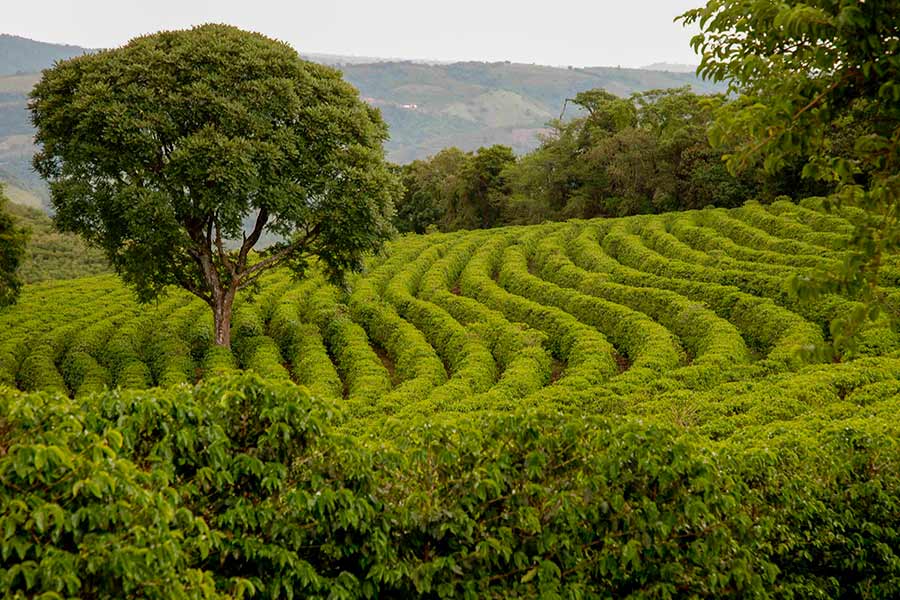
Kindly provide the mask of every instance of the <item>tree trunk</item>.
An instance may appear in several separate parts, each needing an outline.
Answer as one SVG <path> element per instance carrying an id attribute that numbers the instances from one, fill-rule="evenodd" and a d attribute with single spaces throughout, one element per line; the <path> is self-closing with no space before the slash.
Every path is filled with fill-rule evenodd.
<path id="1" fill-rule="evenodd" d="M 231 337 L 231 320 L 233 303 L 236 291 L 233 286 L 220 292 L 213 300 L 213 306 L 215 337 L 215 343 L 219 346 L 230 349 Z"/>

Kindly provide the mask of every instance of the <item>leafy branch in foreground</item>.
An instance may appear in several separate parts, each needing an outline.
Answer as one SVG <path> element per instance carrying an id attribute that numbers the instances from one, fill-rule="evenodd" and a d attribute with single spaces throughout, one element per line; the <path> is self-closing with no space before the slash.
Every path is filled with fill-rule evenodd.
<path id="1" fill-rule="evenodd" d="M 698 74 L 716 81 L 726 81 L 738 99 L 721 107 L 710 133 L 711 142 L 736 147 L 726 158 L 730 169 L 735 171 L 760 161 L 771 172 L 798 158 L 804 160 L 803 176 L 835 185 L 828 204 L 852 218 L 855 227 L 849 253 L 840 270 L 792 282 L 794 291 L 803 298 L 829 292 L 851 294 L 863 301 L 859 310 L 838 317 L 832 325 L 836 346 L 851 344 L 854 333 L 867 321 L 886 309 L 891 313 L 879 283 L 881 268 L 888 254 L 900 248 L 900 16 L 900 2 L 893 0 L 858 1 L 842 0 L 779 1 L 771 0 L 710 0 L 705 6 L 687 12 L 678 18 L 688 25 L 699 25 L 702 31 L 692 39 L 692 47 L 703 54 Z"/>

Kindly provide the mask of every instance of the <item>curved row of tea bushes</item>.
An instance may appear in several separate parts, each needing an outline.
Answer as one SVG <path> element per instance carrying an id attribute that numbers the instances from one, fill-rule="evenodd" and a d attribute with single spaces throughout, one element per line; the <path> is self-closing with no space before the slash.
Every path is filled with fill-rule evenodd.
<path id="1" fill-rule="evenodd" d="M 543 278 L 556 284 L 632 308 L 645 314 L 675 334 L 692 356 L 691 366 L 696 370 L 702 368 L 708 378 L 715 378 L 733 368 L 750 362 L 750 353 L 737 328 L 701 303 L 690 300 L 672 291 L 647 287 L 635 287 L 612 282 L 602 273 L 590 272 L 575 265 L 565 254 L 566 239 L 557 234 L 544 239 L 535 247 L 534 262 Z"/>
<path id="2" fill-rule="evenodd" d="M 533 411 L 407 423 L 395 444 L 370 444 L 339 434 L 328 420 L 333 404 L 313 398 L 295 385 L 246 373 L 163 390 L 112 392 L 71 400 L 63 395 L 0 393 L 5 452 L 0 455 L 0 520 L 4 525 L 0 586 L 4 597 L 172 598 L 298 597 L 369 598 L 757 598 L 761 599 L 890 598 L 900 594 L 900 430 L 895 417 L 900 401 L 884 401 L 880 413 L 835 415 L 812 413 L 790 425 L 748 427 L 722 444 L 682 434 L 678 429 L 631 418 L 611 419 Z"/>
<path id="3" fill-rule="evenodd" d="M 301 313 L 306 311 L 313 285 L 320 283 L 313 281 L 295 287 L 284 294 L 273 308 L 269 328 L 272 338 L 276 340 L 283 355 L 291 366 L 291 376 L 294 381 L 307 387 L 314 397 L 340 398 L 343 393 L 343 385 L 335 367 L 327 351 L 319 328 L 315 324 L 301 321 Z"/>
<path id="4" fill-rule="evenodd" d="M 393 389 L 379 401 L 379 411 L 389 414 L 403 406 L 426 397 L 433 390 L 447 381 L 448 375 L 446 367 L 421 331 L 400 316 L 392 305 L 385 300 L 383 295 L 384 289 L 396 275 L 406 268 L 424 252 L 419 243 L 411 247 L 405 247 L 382 263 L 368 277 L 356 279 L 354 288 L 348 299 L 350 314 L 366 331 L 371 340 L 386 351 L 392 362 L 396 383 Z M 432 250 L 425 250 L 424 262 L 433 261 L 438 253 Z"/>
<path id="5" fill-rule="evenodd" d="M 695 218 L 698 225 L 712 229 L 731 239 L 738 244 L 752 249 L 763 250 L 789 255 L 805 255 L 830 259 L 840 259 L 840 253 L 823 251 L 823 249 L 799 240 L 774 236 L 766 231 L 740 219 L 731 211 L 716 209 L 708 209 L 695 213 Z"/>
<path id="6" fill-rule="evenodd" d="M 676 238 L 693 248 L 716 258 L 729 257 L 738 261 L 803 268 L 830 268 L 838 265 L 835 260 L 807 254 L 788 254 L 741 245 L 714 228 L 702 226 L 698 222 L 698 216 L 691 213 L 675 215 L 668 224 L 669 230 Z"/>
<path id="7" fill-rule="evenodd" d="M 669 224 L 660 219 L 654 219 L 634 225 L 635 231 L 645 246 L 661 255 L 674 260 L 727 271 L 743 271 L 751 274 L 756 273 L 763 275 L 782 279 L 793 276 L 805 274 L 807 270 L 797 269 L 786 265 L 752 261 L 746 261 L 726 256 L 712 256 L 696 249 L 676 237 L 669 229 Z"/>
<path id="8" fill-rule="evenodd" d="M 112 380 L 109 370 L 99 364 L 95 357 L 99 356 L 117 325 L 110 319 L 103 319 L 73 334 L 74 338 L 66 350 L 60 369 L 68 389 L 78 396 L 97 391 L 101 391 L 104 387 L 110 387 Z"/>
<path id="9" fill-rule="evenodd" d="M 365 330 L 351 319 L 346 308 L 338 302 L 336 289 L 321 284 L 311 293 L 300 317 L 317 326 L 322 335 L 330 356 L 334 358 L 334 363 L 343 383 L 343 395 L 355 404 L 356 410 L 369 409 L 364 414 L 373 413 L 376 400 L 390 391 L 392 387 L 391 376 L 370 344 Z"/>
<path id="10" fill-rule="evenodd" d="M 821 252 L 832 252 L 845 250 L 848 246 L 848 237 L 839 233 L 817 231 L 807 225 L 766 210 L 764 206 L 756 202 L 747 202 L 741 207 L 734 209 L 733 214 L 738 218 L 772 235 L 786 239 L 794 239 L 819 248 Z"/>
<path id="11" fill-rule="evenodd" d="M 143 355 L 150 370 L 155 385 L 166 387 L 180 383 L 193 383 L 197 380 L 196 366 L 191 353 L 191 348 L 181 337 L 179 332 L 185 328 L 187 322 L 195 322 L 208 312 L 208 307 L 200 301 L 195 301 L 188 297 L 184 297 L 181 305 L 168 314 L 157 326 L 152 328 L 146 338 Z"/>
<path id="12" fill-rule="evenodd" d="M 834 214 L 826 214 L 821 211 L 823 207 L 821 198 L 809 198 L 799 204 L 783 200 L 779 200 L 764 206 L 765 210 L 775 215 L 786 217 L 792 221 L 806 225 L 814 231 L 838 234 L 846 238 L 852 234 L 854 230 L 853 226 L 846 220 Z M 812 208 L 817 206 L 819 210 Z"/>
<path id="13" fill-rule="evenodd" d="M 128 292 L 111 277 L 92 277 L 76 282 L 48 282 L 28 287 L 13 311 L 0 315 L 0 326 L 4 339 L 0 344 L 0 382 L 32 390 L 45 389 L 66 390 L 65 380 L 60 372 L 68 347 L 82 330 L 96 322 L 102 322 L 119 312 L 129 299 Z M 91 366 L 83 365 L 93 373 L 90 379 L 105 377 Z"/>
<path id="14" fill-rule="evenodd" d="M 558 307 L 584 323 L 594 327 L 608 338 L 620 352 L 629 359 L 630 365 L 627 373 L 622 376 L 626 379 L 644 380 L 653 375 L 658 375 L 682 366 L 686 359 L 684 352 L 677 340 L 668 330 L 642 313 L 621 305 L 594 296 L 586 295 L 541 279 L 529 272 L 526 251 L 523 246 L 509 246 L 504 252 L 499 277 L 500 284 L 507 290 L 520 296 Z"/>
<path id="15" fill-rule="evenodd" d="M 813 197 L 805 199 L 797 204 L 784 201 L 776 203 L 770 210 L 781 216 L 787 215 L 804 223 L 817 230 L 826 231 L 846 236 L 854 235 L 857 227 L 867 228 L 876 225 L 871 221 L 879 219 L 877 215 L 871 215 L 856 207 L 846 205 L 826 207 L 826 201 L 822 198 Z M 889 254 L 882 257 L 883 263 L 879 273 L 879 277 L 881 285 L 894 288 L 900 287 L 900 255 L 894 254 Z M 889 293 L 897 294 L 896 290 Z"/>
<path id="16" fill-rule="evenodd" d="M 676 217 L 672 223 L 673 232 L 678 232 L 677 237 L 686 241 L 694 248 L 705 252 L 709 251 L 711 243 L 717 249 L 725 248 L 726 253 L 736 253 L 730 248 L 737 247 L 742 255 L 756 253 L 756 260 L 768 264 L 803 264 L 812 261 L 808 266 L 815 266 L 818 271 L 833 272 L 842 267 L 837 262 L 808 255 L 794 255 L 788 256 L 767 251 L 757 251 L 739 246 L 735 246 L 731 240 L 718 235 L 712 230 L 691 225 L 685 225 L 686 217 Z M 862 305 L 832 294 L 818 298 L 815 303 L 794 303 L 792 308 L 806 318 L 818 324 L 825 330 L 835 317 L 862 309 Z M 882 317 L 865 328 L 860 334 L 860 339 L 855 351 L 864 355 L 879 355 L 900 347 L 900 339 L 889 319 Z M 813 277 L 815 270 L 809 270 L 804 272 L 786 270 L 783 274 L 784 279 Z M 893 277 L 889 268 L 882 273 L 887 278 Z"/>
<path id="17" fill-rule="evenodd" d="M 765 355 L 768 368 L 779 370 L 795 368 L 817 358 L 813 353 L 825 343 L 820 328 L 769 299 L 748 294 L 735 287 L 700 281 L 696 281 L 644 272 L 627 266 L 614 259 L 599 246 L 598 231 L 590 226 L 572 242 L 569 255 L 577 265 L 587 270 L 607 274 L 616 283 L 670 290 L 694 301 L 705 303 L 721 317 L 735 325 L 751 349 L 755 349 Z M 631 250 L 637 254 L 641 253 L 640 246 L 632 246 Z"/>
<path id="18" fill-rule="evenodd" d="M 457 286 L 463 271 L 476 251 L 485 241 L 475 233 L 449 249 L 442 258 L 434 262 L 423 275 L 419 283 L 419 297 L 444 310 L 475 339 L 470 344 L 481 343 L 489 350 L 500 377 L 489 390 L 466 399 L 464 407 L 458 403 L 453 406 L 459 410 L 515 406 L 518 400 L 544 387 L 551 378 L 551 358 L 542 346 L 547 337 L 537 330 L 527 329 L 509 321 L 499 312 L 491 309 L 471 298 L 463 296 Z M 473 348 L 472 352 L 481 353 Z"/>
<path id="19" fill-rule="evenodd" d="M 533 301 L 505 290 L 492 278 L 492 274 L 501 270 L 505 265 L 505 250 L 511 241 L 510 237 L 495 234 L 475 252 L 463 270 L 459 282 L 461 292 L 487 306 L 501 312 L 511 321 L 523 323 L 546 334 L 546 344 L 551 355 L 565 363 L 565 369 L 556 383 L 561 386 L 583 388 L 606 380 L 619 373 L 619 366 L 615 360 L 616 350 L 599 331 L 560 309 Z"/>
<path id="20" fill-rule="evenodd" d="M 232 321 L 232 350 L 241 368 L 253 370 L 265 377 L 284 379 L 289 377 L 288 371 L 283 365 L 284 360 L 275 341 L 267 335 L 264 318 L 260 313 L 258 305 L 254 303 L 243 303 L 235 308 Z"/>
<path id="21" fill-rule="evenodd" d="M 773 299 L 779 305 L 793 304 L 788 295 L 786 280 L 782 277 L 751 272 L 735 269 L 719 269 L 691 263 L 664 255 L 648 247 L 638 234 L 628 230 L 637 228 L 635 224 L 615 223 L 602 239 L 602 247 L 607 254 L 625 266 L 650 274 L 696 282 L 712 283 L 727 286 L 733 286 L 751 295 Z"/>
<path id="22" fill-rule="evenodd" d="M 448 381 L 432 390 L 427 397 L 427 404 L 444 409 L 452 408 L 455 402 L 472 395 L 488 390 L 497 379 L 497 369 L 493 356 L 479 337 L 471 333 L 445 310 L 437 305 L 415 296 L 423 277 L 441 257 L 445 250 L 445 246 L 433 246 L 424 252 L 400 273 L 391 279 L 385 288 L 384 299 L 393 305 L 398 314 L 421 331 L 447 367 L 450 376 Z"/>

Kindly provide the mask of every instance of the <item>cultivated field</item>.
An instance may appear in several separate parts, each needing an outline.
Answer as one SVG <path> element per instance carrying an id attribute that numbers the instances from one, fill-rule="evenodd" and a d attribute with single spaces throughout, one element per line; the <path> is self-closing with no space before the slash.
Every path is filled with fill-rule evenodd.
<path id="1" fill-rule="evenodd" d="M 839 264 L 851 225 L 812 199 L 797 205 L 786 202 L 661 215 L 400 238 L 362 275 L 351 280 L 348 296 L 316 275 L 297 283 L 281 273 L 266 278 L 256 293 L 241 298 L 235 312 L 233 352 L 213 346 L 210 310 L 198 300 L 177 291 L 156 305 L 140 306 L 114 276 L 105 276 L 28 286 L 18 305 L 0 312 L 0 384 L 24 390 L 53 390 L 78 397 L 106 387 L 144 388 L 194 382 L 215 371 L 239 368 L 306 385 L 314 396 L 335 399 L 345 427 L 370 429 L 375 422 L 421 415 L 550 406 L 577 413 L 631 414 L 678 425 L 715 438 L 729 437 L 743 428 L 815 414 L 837 419 L 878 412 L 879 402 L 900 394 L 900 333 L 886 321 L 868 327 L 855 350 L 837 358 L 821 352 L 831 318 L 854 308 L 854 301 L 834 295 L 803 304 L 786 292 L 789 278 Z M 891 300 L 899 297 L 900 261 L 893 257 L 883 270 L 882 285 Z"/>

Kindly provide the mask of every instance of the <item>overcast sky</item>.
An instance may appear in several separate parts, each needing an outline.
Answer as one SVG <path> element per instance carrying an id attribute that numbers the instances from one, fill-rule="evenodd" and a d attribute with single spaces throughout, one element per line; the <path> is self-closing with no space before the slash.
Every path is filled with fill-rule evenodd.
<path id="1" fill-rule="evenodd" d="M 673 22 L 673 18 L 687 9 L 703 4 L 705 0 L 442 0 L 437 2 L 422 0 L 160 0 L 3 0 L 0 31 L 38 40 L 92 47 L 120 46 L 134 36 L 163 29 L 178 29 L 209 22 L 222 22 L 263 33 L 290 43 L 301 52 L 412 59 L 510 61 L 553 65 L 638 67 L 654 62 L 697 63 L 689 44 L 692 32 Z"/>

